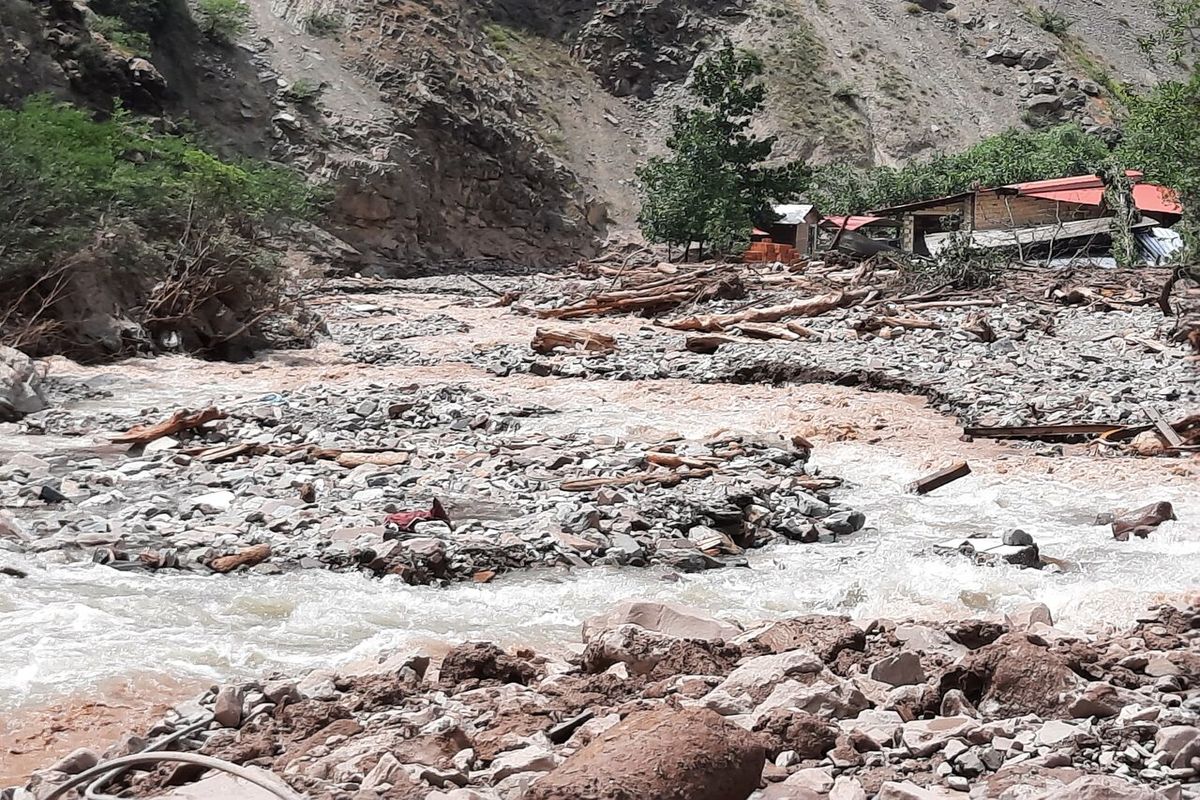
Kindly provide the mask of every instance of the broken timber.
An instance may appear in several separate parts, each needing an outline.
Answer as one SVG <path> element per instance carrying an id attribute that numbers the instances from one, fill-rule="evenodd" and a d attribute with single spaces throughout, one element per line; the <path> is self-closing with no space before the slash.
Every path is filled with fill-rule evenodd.
<path id="1" fill-rule="evenodd" d="M 1185 442 L 1179 434 L 1157 409 L 1147 403 L 1142 403 L 1141 406 L 1171 447 L 1176 448 L 1184 446 Z"/>
<path id="2" fill-rule="evenodd" d="M 539 327 L 535 331 L 531 344 L 531 349 L 540 354 L 547 355 L 559 348 L 571 349 L 578 348 L 588 352 L 609 353 L 616 351 L 616 340 L 607 334 L 586 330 L 557 330 Z"/>
<path id="3" fill-rule="evenodd" d="M 923 495 L 928 493 L 959 479 L 971 474 L 971 470 L 967 462 L 957 462 L 951 466 L 917 480 L 908 485 L 907 490 L 911 493 Z"/>
<path id="4" fill-rule="evenodd" d="M 212 421 L 225 418 L 226 414 L 215 407 L 209 407 L 194 413 L 185 409 L 177 411 L 167 419 L 155 424 L 135 426 L 126 432 L 110 439 L 114 444 L 128 444 L 145 445 L 158 439 L 201 426 Z"/>

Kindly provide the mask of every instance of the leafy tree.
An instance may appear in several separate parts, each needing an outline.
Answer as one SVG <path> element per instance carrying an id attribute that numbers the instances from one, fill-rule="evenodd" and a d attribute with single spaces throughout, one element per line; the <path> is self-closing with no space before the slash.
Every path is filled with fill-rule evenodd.
<path id="1" fill-rule="evenodd" d="M 1184 219 L 1177 227 L 1186 243 L 1185 261 L 1200 259 L 1200 63 L 1195 62 L 1200 49 L 1200 0 L 1155 0 L 1155 7 L 1167 25 L 1159 35 L 1142 43 L 1152 58 L 1163 51 L 1172 63 L 1191 70 L 1187 79 L 1162 81 L 1149 93 L 1129 97 L 1119 156 L 1124 162 L 1145 172 L 1148 179 L 1176 189 L 1184 212 Z"/>
<path id="2" fill-rule="evenodd" d="M 777 167 L 764 166 L 774 147 L 775 137 L 760 138 L 749 132 L 752 119 L 763 107 L 767 89 L 757 80 L 763 73 L 762 61 L 752 53 L 737 50 L 728 42 L 696 68 L 690 91 L 699 103 L 695 108 L 676 107 L 667 144 L 672 153 L 668 158 L 654 157 L 637 171 L 643 198 L 638 224 L 649 241 L 688 246 L 697 241 L 702 253 L 706 244 L 719 253 L 730 253 L 748 241 L 754 222 L 771 216 L 772 201 L 794 195 L 801 168 L 793 164 Z"/>

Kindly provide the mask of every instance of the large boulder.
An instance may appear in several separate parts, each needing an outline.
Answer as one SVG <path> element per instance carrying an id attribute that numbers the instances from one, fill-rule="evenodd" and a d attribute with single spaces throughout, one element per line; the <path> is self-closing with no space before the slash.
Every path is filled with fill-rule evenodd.
<path id="1" fill-rule="evenodd" d="M 446 655 L 439 669 L 439 686 L 445 689 L 454 688 L 467 681 L 473 681 L 475 685 L 513 683 L 527 685 L 538 675 L 538 669 L 528 661 L 508 654 L 494 644 L 481 642 L 468 642 L 456 646 Z"/>
<path id="2" fill-rule="evenodd" d="M 630 624 L 671 637 L 709 641 L 730 640 L 743 632 L 737 626 L 714 618 L 697 609 L 681 604 L 644 601 L 627 601 L 619 604 L 609 611 L 591 617 L 584 622 L 582 634 L 585 643 L 602 631 Z"/>
<path id="3" fill-rule="evenodd" d="M 757 737 L 706 709 L 673 710 L 665 707 L 630 715 L 532 785 L 524 800 L 744 800 L 757 789 L 766 756 Z"/>
<path id="4" fill-rule="evenodd" d="M 25 415 L 46 409 L 47 403 L 40 389 L 41 375 L 30 358 L 16 349 L 0 345 L 0 422 L 11 422 Z"/>
<path id="5" fill-rule="evenodd" d="M 725 674 L 741 656 L 740 648 L 724 644 L 723 640 L 680 639 L 631 624 L 624 624 L 615 628 L 592 633 L 582 658 L 583 667 L 586 672 L 599 673 L 618 663 L 625 665 L 631 674 L 663 678 L 681 674 Z"/>
<path id="6" fill-rule="evenodd" d="M 941 677 L 942 694 L 952 689 L 959 689 L 976 705 L 981 713 L 991 718 L 1012 717 L 1032 714 L 1045 718 L 1068 715 L 1068 709 L 1078 690 L 1085 688 L 1086 682 L 1073 671 L 1067 661 L 1060 653 L 1033 643 L 1024 634 L 1010 633 L 1001 637 L 991 644 L 970 653 Z"/>
<path id="7" fill-rule="evenodd" d="M 828 615 L 810 615 L 771 623 L 764 628 L 748 633 L 744 638 L 745 643 L 759 648 L 770 653 L 779 653 L 799 649 L 810 651 L 827 663 L 832 661 L 844 650 L 860 652 L 865 649 L 865 632 L 852 623 L 848 617 Z"/>
<path id="8" fill-rule="evenodd" d="M 1044 796 L 1046 800 L 1166 800 L 1167 795 L 1148 786 L 1132 784 L 1121 778 L 1113 776 L 1090 775 L 1081 777 L 1062 788 Z"/>
<path id="9" fill-rule="evenodd" d="M 777 685 L 790 678 L 804 685 L 811 685 L 828 673 L 821 661 L 812 653 L 801 650 L 793 650 L 782 653 L 761 656 L 748 660 L 729 674 L 723 682 L 704 698 L 704 705 L 726 715 L 746 713 L 770 695 Z"/>

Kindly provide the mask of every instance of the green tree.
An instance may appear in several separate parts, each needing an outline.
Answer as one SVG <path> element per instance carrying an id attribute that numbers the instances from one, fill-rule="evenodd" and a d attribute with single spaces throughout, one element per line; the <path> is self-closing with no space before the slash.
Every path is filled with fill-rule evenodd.
<path id="1" fill-rule="evenodd" d="M 1161 81 L 1150 93 L 1130 96 L 1119 155 L 1123 162 L 1144 172 L 1147 179 L 1174 188 L 1184 211 L 1184 218 L 1176 228 L 1185 239 L 1184 261 L 1200 260 L 1200 64 L 1195 60 L 1200 48 L 1200 0 L 1155 0 L 1155 6 L 1166 26 L 1158 36 L 1142 42 L 1151 58 L 1164 53 L 1171 63 L 1189 70 L 1186 79 Z"/>
<path id="2" fill-rule="evenodd" d="M 690 91 L 698 102 L 694 108 L 676 107 L 667 144 L 672 155 L 652 158 L 637 171 L 643 200 L 638 223 L 649 241 L 689 247 L 694 242 L 717 253 L 732 253 L 748 241 L 755 221 L 772 217 L 772 202 L 795 195 L 802 167 L 792 164 L 779 167 L 764 166 L 775 145 L 775 137 L 760 138 L 750 132 L 751 121 L 763 106 L 767 90 L 758 79 L 763 73 L 762 61 L 752 53 L 737 50 L 728 42 L 696 68 Z"/>

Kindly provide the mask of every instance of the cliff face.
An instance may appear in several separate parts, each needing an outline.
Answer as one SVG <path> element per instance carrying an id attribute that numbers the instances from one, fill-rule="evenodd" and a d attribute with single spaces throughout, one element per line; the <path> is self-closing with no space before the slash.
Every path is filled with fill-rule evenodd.
<path id="1" fill-rule="evenodd" d="M 3 101 L 46 88 L 92 101 L 116 95 L 152 112 L 189 117 L 203 133 L 229 150 L 287 160 L 333 181 L 337 193 L 328 227 L 353 249 L 350 265 L 387 272 L 422 263 L 491 259 L 539 265 L 567 262 L 593 252 L 606 236 L 632 229 L 636 208 L 632 169 L 661 146 L 672 105 L 680 100 L 693 63 L 706 47 L 725 37 L 762 55 L 771 91 L 762 131 L 780 136 L 780 156 L 890 164 L 962 147 L 1009 127 L 1073 119 L 1101 127 L 1112 121 L 1109 102 L 1100 86 L 1106 77 L 1144 85 L 1154 80 L 1136 40 L 1155 27 L 1152 11 L 1111 0 L 1059 0 L 1052 13 L 1022 2 L 838 0 L 250 0 L 253 25 L 234 48 L 204 44 L 181 23 L 162 32 L 149 55 L 160 82 L 135 77 L 131 58 L 115 57 L 79 70 L 78 46 L 89 42 L 85 2 L 0 0 L 0 61 Z M 296 84 L 318 89 L 318 99 L 296 101 Z"/>

